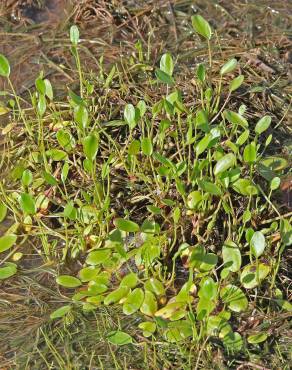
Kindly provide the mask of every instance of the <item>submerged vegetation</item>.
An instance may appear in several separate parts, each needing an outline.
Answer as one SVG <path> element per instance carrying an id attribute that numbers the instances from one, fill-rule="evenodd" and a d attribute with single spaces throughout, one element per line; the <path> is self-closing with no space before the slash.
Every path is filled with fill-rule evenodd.
<path id="1" fill-rule="evenodd" d="M 0 107 L 0 115 L 9 114 L 10 119 L 2 130 L 5 140 L 1 147 L 0 222 L 7 224 L 5 232 L 0 238 L 0 278 L 3 283 L 22 275 L 24 284 L 31 284 L 32 298 L 41 287 L 30 282 L 29 273 L 44 274 L 55 307 L 49 313 L 48 326 L 39 330 L 43 340 L 37 352 L 44 362 L 40 368 L 28 351 L 15 362 L 21 368 L 103 369 L 116 368 L 191 369 L 210 368 L 234 368 L 234 358 L 247 359 L 247 366 L 252 367 L 261 352 L 275 352 L 279 359 L 278 367 L 287 368 L 291 355 L 282 340 L 278 341 L 280 326 L 284 331 L 289 328 L 283 322 L 290 316 L 289 282 L 279 278 L 283 255 L 292 241 L 291 210 L 281 202 L 280 186 L 284 175 L 289 172 L 290 158 L 275 154 L 273 148 L 278 145 L 277 128 L 282 124 L 268 113 L 249 111 L 249 106 L 233 98 L 246 86 L 244 71 L 235 57 L 231 57 L 218 67 L 213 51 L 220 47 L 211 26 L 201 15 L 193 15 L 190 22 L 197 37 L 208 45 L 208 61 L 198 64 L 192 80 L 181 82 L 176 79 L 178 62 L 169 52 L 162 54 L 158 66 L 154 67 L 142 42 L 135 43 L 135 53 L 107 71 L 100 57 L 98 71 L 85 72 L 79 50 L 80 39 L 79 28 L 75 25 L 70 28 L 70 50 L 75 61 L 79 84 L 69 89 L 66 99 L 55 97 L 53 83 L 40 72 L 30 93 L 29 102 L 18 96 L 10 79 L 10 63 L 4 55 L 0 54 L 0 75 L 7 81 L 6 104 Z M 73 349 L 59 353 L 53 341 L 62 343 L 67 335 Z M 27 249 L 37 251 L 31 259 L 23 254 Z M 91 358 L 84 360 L 84 355 L 90 346 Z M 103 358 L 103 351 L 109 351 L 109 358 Z M 139 88 L 132 87 L 139 81 Z"/>

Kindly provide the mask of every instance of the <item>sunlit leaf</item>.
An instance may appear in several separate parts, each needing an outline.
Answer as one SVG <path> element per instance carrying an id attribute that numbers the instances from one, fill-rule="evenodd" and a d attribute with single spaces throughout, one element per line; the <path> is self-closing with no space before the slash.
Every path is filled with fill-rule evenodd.
<path id="1" fill-rule="evenodd" d="M 56 282 L 60 285 L 69 288 L 73 288 L 77 287 L 81 285 L 81 281 L 77 278 L 69 275 L 61 275 L 56 278 Z"/>
<path id="2" fill-rule="evenodd" d="M 269 116 L 264 116 L 258 121 L 255 128 L 255 132 L 259 135 L 268 129 L 271 123 L 271 117 Z"/>
<path id="3" fill-rule="evenodd" d="M 114 220 L 114 223 L 117 228 L 122 231 L 129 232 L 138 232 L 139 230 L 139 225 L 132 221 L 120 218 L 118 218 Z"/>
<path id="4" fill-rule="evenodd" d="M 166 73 L 167 75 L 172 76 L 174 67 L 174 65 L 172 57 L 168 52 L 161 57 L 160 64 L 160 70 Z"/>
<path id="5" fill-rule="evenodd" d="M 129 344 L 133 342 L 133 338 L 128 334 L 124 332 L 120 331 L 112 331 L 114 332 L 110 332 L 107 336 L 108 341 L 113 344 L 121 346 L 124 345 Z"/>
<path id="6" fill-rule="evenodd" d="M 51 319 L 55 319 L 60 318 L 64 316 L 69 312 L 71 311 L 71 307 L 70 305 L 67 305 L 63 306 L 57 309 L 49 315 Z"/>
<path id="7" fill-rule="evenodd" d="M 10 66 L 9 62 L 5 56 L 1 54 L 0 55 L 0 76 L 8 78 L 10 74 Z"/>
<path id="8" fill-rule="evenodd" d="M 1 237 L 0 238 L 0 253 L 1 253 L 11 248 L 15 243 L 17 239 L 17 236 L 13 234 L 8 234 Z"/>
<path id="9" fill-rule="evenodd" d="M 202 16 L 198 15 L 193 15 L 191 21 L 192 19 L 192 24 L 195 31 L 202 36 L 207 39 L 210 40 L 212 35 L 212 30 L 209 24 Z"/>
<path id="10" fill-rule="evenodd" d="M 233 59 L 231 59 L 223 65 L 220 71 L 220 74 L 223 75 L 229 73 L 235 69 L 237 65 L 237 61 L 234 57 Z"/>

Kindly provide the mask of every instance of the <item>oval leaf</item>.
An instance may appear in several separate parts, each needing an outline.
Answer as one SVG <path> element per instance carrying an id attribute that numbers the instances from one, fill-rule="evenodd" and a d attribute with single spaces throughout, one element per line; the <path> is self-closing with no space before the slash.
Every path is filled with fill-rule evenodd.
<path id="1" fill-rule="evenodd" d="M 220 73 L 223 77 L 223 75 L 229 73 L 235 69 L 237 65 L 237 60 L 234 58 L 231 59 L 223 65 L 220 71 Z"/>
<path id="2" fill-rule="evenodd" d="M 0 55 L 0 76 L 8 78 L 10 74 L 10 66 L 9 62 L 5 56 L 1 54 Z"/>
<path id="3" fill-rule="evenodd" d="M 60 285 L 69 288 L 73 288 L 77 287 L 81 285 L 81 281 L 77 278 L 69 275 L 61 275 L 56 278 L 56 282 Z"/>
<path id="4" fill-rule="evenodd" d="M 271 117 L 267 115 L 263 117 L 257 122 L 255 129 L 255 132 L 259 135 L 268 129 L 271 123 Z"/>
<path id="5" fill-rule="evenodd" d="M 236 159 L 233 153 L 228 153 L 230 154 L 227 154 L 221 158 L 219 160 L 215 166 L 214 170 L 214 174 L 217 175 L 220 173 L 225 171 L 231 167 L 233 167 L 235 163 Z"/>
<path id="6" fill-rule="evenodd" d="M 110 333 L 109 333 L 107 337 L 108 341 L 111 343 L 119 346 L 129 344 L 133 342 L 133 338 L 128 334 L 124 332 L 120 331 L 114 331 Z"/>
<path id="7" fill-rule="evenodd" d="M 0 253 L 5 251 L 11 248 L 15 243 L 17 239 L 17 236 L 13 234 L 7 234 L 9 235 L 5 235 L 1 237 L 0 238 Z"/>
<path id="8" fill-rule="evenodd" d="M 132 221 L 123 219 L 122 218 L 118 218 L 114 220 L 114 223 L 117 228 L 118 229 L 122 231 L 129 232 L 138 232 L 139 230 L 139 225 Z"/>
<path id="9" fill-rule="evenodd" d="M 202 36 L 207 39 L 210 40 L 212 35 L 212 30 L 209 24 L 202 16 L 198 15 L 194 15 L 193 17 L 192 15 L 192 25 L 195 31 Z"/>
<path id="10" fill-rule="evenodd" d="M 251 239 L 250 244 L 251 250 L 254 256 L 257 258 L 262 255 L 265 249 L 265 247 L 266 243 L 264 235 L 259 231 L 258 231 L 254 233 Z"/>

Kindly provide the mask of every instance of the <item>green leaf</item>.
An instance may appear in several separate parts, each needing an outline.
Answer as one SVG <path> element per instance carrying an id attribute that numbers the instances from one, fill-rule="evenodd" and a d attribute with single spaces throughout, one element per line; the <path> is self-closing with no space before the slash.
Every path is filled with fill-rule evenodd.
<path id="1" fill-rule="evenodd" d="M 37 110 L 38 114 L 42 117 L 44 114 L 46 110 L 46 100 L 44 95 L 40 94 L 39 95 L 37 106 Z"/>
<path id="2" fill-rule="evenodd" d="M 204 152 L 207 148 L 209 144 L 212 140 L 213 138 L 211 134 L 207 134 L 202 138 L 196 146 L 196 153 L 198 156 Z"/>
<path id="3" fill-rule="evenodd" d="M 139 231 L 139 225 L 132 221 L 120 218 L 118 218 L 114 220 L 114 223 L 117 228 L 118 229 L 122 231 L 128 232 L 132 232 L 134 233 Z"/>
<path id="4" fill-rule="evenodd" d="M 70 39 L 71 43 L 75 46 L 77 46 L 77 45 L 79 41 L 79 30 L 77 26 L 76 25 L 72 25 L 74 26 L 71 26 L 70 31 Z"/>
<path id="5" fill-rule="evenodd" d="M 109 249 L 97 249 L 99 250 L 95 250 L 89 253 L 86 259 L 86 263 L 90 265 L 96 265 L 101 264 L 108 260 L 111 254 L 111 250 Z"/>
<path id="6" fill-rule="evenodd" d="M 195 31 L 202 36 L 207 39 L 210 40 L 212 35 L 212 30 L 209 24 L 202 16 L 198 15 L 194 15 L 191 19 L 192 21 L 192 25 Z"/>
<path id="7" fill-rule="evenodd" d="M 145 290 L 150 291 L 154 293 L 158 296 L 162 296 L 165 295 L 165 289 L 162 283 L 157 279 L 153 277 L 146 281 L 144 286 L 145 288 Z"/>
<path id="8" fill-rule="evenodd" d="M 258 231 L 254 233 L 251 239 L 250 244 L 251 250 L 253 254 L 256 258 L 260 257 L 263 253 L 264 252 L 266 243 L 264 235 L 259 231 Z"/>
<path id="9" fill-rule="evenodd" d="M 246 146 L 243 153 L 243 158 L 245 162 L 250 164 L 255 162 L 257 157 L 257 153 L 256 144 L 257 143 L 253 142 L 247 145 Z"/>
<path id="10" fill-rule="evenodd" d="M 53 89 L 51 83 L 48 79 L 46 79 L 44 80 L 45 86 L 45 94 L 52 102 L 53 98 Z"/>
<path id="11" fill-rule="evenodd" d="M 112 81 L 116 71 L 116 67 L 117 66 L 113 65 L 110 72 L 107 77 L 105 82 L 104 87 L 107 88 L 109 87 Z"/>
<path id="12" fill-rule="evenodd" d="M 200 205 L 203 198 L 201 192 L 199 191 L 194 191 L 190 193 L 187 198 L 187 206 L 191 209 L 196 209 Z"/>
<path id="13" fill-rule="evenodd" d="M 173 72 L 174 66 L 173 60 L 171 54 L 167 53 L 161 57 L 160 64 L 160 70 L 161 70 L 167 74 L 167 75 L 172 76 Z"/>
<path id="14" fill-rule="evenodd" d="M 151 156 L 151 155 L 153 152 L 153 147 L 152 143 L 151 138 L 146 137 L 142 139 L 141 144 L 142 151 L 144 155 Z"/>
<path id="15" fill-rule="evenodd" d="M 155 72 L 155 74 L 158 80 L 169 85 L 173 85 L 174 84 L 174 80 L 172 76 L 169 75 L 160 69 L 156 69 Z"/>
<path id="16" fill-rule="evenodd" d="M 138 283 L 138 278 L 136 273 L 130 273 L 123 277 L 123 278 L 120 283 L 121 288 L 122 287 L 124 286 L 130 289 L 134 288 Z"/>
<path id="17" fill-rule="evenodd" d="M 140 100 L 137 105 L 137 107 L 139 111 L 140 117 L 143 117 L 145 114 L 147 109 L 146 104 L 144 100 Z"/>
<path id="18" fill-rule="evenodd" d="M 128 149 L 128 154 L 131 155 L 135 155 L 139 154 L 140 150 L 140 147 L 141 145 L 139 140 L 133 140 L 129 146 Z"/>
<path id="19" fill-rule="evenodd" d="M 232 80 L 229 86 L 229 91 L 232 92 L 238 89 L 242 84 L 244 80 L 244 76 L 242 75 L 240 75 L 238 76 Z"/>
<path id="20" fill-rule="evenodd" d="M 77 210 L 74 206 L 73 202 L 71 201 L 69 201 L 66 205 L 63 213 L 64 217 L 68 218 L 73 221 L 77 219 Z"/>
<path id="21" fill-rule="evenodd" d="M 82 284 L 80 280 L 78 278 L 68 275 L 61 275 L 56 278 L 56 282 L 60 285 L 69 288 L 73 288 L 78 287 Z"/>
<path id="22" fill-rule="evenodd" d="M 93 162 L 96 157 L 99 147 L 99 137 L 95 134 L 93 133 L 84 138 L 83 143 L 83 148 L 85 156 L 90 160 Z"/>
<path id="23" fill-rule="evenodd" d="M 206 69 L 204 64 L 199 64 L 198 68 L 197 69 L 197 76 L 198 80 L 202 83 L 205 81 L 206 77 Z"/>
<path id="24" fill-rule="evenodd" d="M 20 206 L 23 212 L 27 214 L 35 214 L 36 212 L 36 206 L 34 197 L 31 195 L 26 193 L 22 193 L 20 197 Z"/>
<path id="25" fill-rule="evenodd" d="M 4 280 L 16 274 L 17 270 L 17 266 L 13 263 L 8 263 L 8 262 L 4 264 L 4 267 L 1 267 L 0 270 L 0 280 Z"/>
<path id="26" fill-rule="evenodd" d="M 240 146 L 244 144 L 248 139 L 250 134 L 250 131 L 249 130 L 245 130 L 238 138 L 236 141 L 236 144 Z"/>
<path id="27" fill-rule="evenodd" d="M 156 299 L 154 295 L 151 291 L 147 291 L 147 290 L 145 291 L 144 300 L 142 306 L 140 307 L 140 311 L 145 315 L 150 316 L 154 316 L 154 315 L 157 310 L 157 303 Z"/>
<path id="28" fill-rule="evenodd" d="M 37 90 L 40 94 L 45 95 L 46 91 L 46 87 L 45 83 L 41 77 L 40 77 L 36 79 L 35 84 Z"/>
<path id="29" fill-rule="evenodd" d="M 263 332 L 255 334 L 252 335 L 249 335 L 247 339 L 248 343 L 252 344 L 256 344 L 264 342 L 268 337 L 267 333 Z"/>
<path id="30" fill-rule="evenodd" d="M 179 320 L 181 321 L 176 321 L 168 325 L 169 328 L 165 331 L 165 338 L 168 342 L 172 343 L 176 343 L 185 340 L 193 335 L 193 331 L 191 322 L 186 320 Z"/>
<path id="31" fill-rule="evenodd" d="M 13 234 L 7 234 L 9 235 L 5 235 L 1 237 L 0 238 L 0 253 L 1 253 L 11 248 L 15 243 L 17 239 L 17 236 Z"/>
<path id="32" fill-rule="evenodd" d="M 71 306 L 69 305 L 65 305 L 57 309 L 53 312 L 50 314 L 50 318 L 53 319 L 55 319 L 60 318 L 64 316 L 71 310 Z"/>
<path id="33" fill-rule="evenodd" d="M 223 76 L 225 74 L 229 73 L 235 69 L 237 65 L 237 60 L 234 58 L 231 59 L 223 65 L 220 71 L 221 76 Z"/>
<path id="34" fill-rule="evenodd" d="M 88 112 L 85 106 L 83 105 L 78 105 L 74 110 L 74 118 L 75 120 L 78 124 L 80 128 L 84 129 L 87 127 L 88 123 Z"/>
<path id="35" fill-rule="evenodd" d="M 22 175 L 22 185 L 26 187 L 27 187 L 31 184 L 33 180 L 33 176 L 31 171 L 28 169 L 24 171 Z"/>
<path id="36" fill-rule="evenodd" d="M 186 304 L 183 302 L 173 302 L 169 303 L 160 309 L 156 312 L 155 313 L 155 317 L 159 317 L 165 319 L 163 320 L 169 319 L 177 313 L 183 309 L 184 311 Z"/>
<path id="37" fill-rule="evenodd" d="M 271 123 L 271 117 L 267 115 L 263 117 L 257 122 L 255 129 L 255 132 L 259 135 L 268 129 Z"/>
<path id="38" fill-rule="evenodd" d="M 83 282 L 87 282 L 93 280 L 97 277 L 99 270 L 100 269 L 97 269 L 93 266 L 88 266 L 90 267 L 86 267 L 80 270 L 79 273 L 80 280 Z"/>
<path id="39" fill-rule="evenodd" d="M 213 300 L 216 298 L 217 294 L 218 284 L 214 282 L 214 280 L 210 277 L 208 277 L 201 281 L 200 288 L 198 294 L 199 297 L 201 298 L 205 298 L 209 300 Z"/>
<path id="40" fill-rule="evenodd" d="M 68 158 L 67 153 L 65 151 L 57 149 L 46 150 L 46 155 L 52 159 L 52 161 L 58 161 L 67 160 Z"/>
<path id="41" fill-rule="evenodd" d="M 0 201 L 0 223 L 4 220 L 7 214 L 7 208 L 5 204 Z"/>
<path id="42" fill-rule="evenodd" d="M 233 189 L 240 194 L 245 195 L 256 195 L 258 194 L 258 190 L 257 189 L 249 179 L 237 179 L 232 185 Z"/>
<path id="43" fill-rule="evenodd" d="M 230 153 L 225 155 L 221 158 L 219 160 L 216 164 L 214 170 L 214 175 L 218 175 L 220 173 L 225 171 L 231 167 L 233 167 L 236 161 L 236 159 L 233 153 Z"/>
<path id="44" fill-rule="evenodd" d="M 225 110 L 224 113 L 224 117 L 231 123 L 235 125 L 239 125 L 245 128 L 248 128 L 248 123 L 246 119 L 241 115 L 240 114 L 229 110 Z"/>
<path id="45" fill-rule="evenodd" d="M 130 315 L 134 313 L 139 310 L 144 300 L 144 293 L 142 289 L 140 288 L 136 288 L 128 295 L 123 305 L 123 313 L 127 315 Z"/>
<path id="46" fill-rule="evenodd" d="M 153 322 L 143 322 L 138 325 L 139 330 L 140 329 L 143 330 L 143 336 L 145 337 L 149 337 L 155 332 L 156 328 L 156 324 Z"/>
<path id="47" fill-rule="evenodd" d="M 199 180 L 198 179 L 198 184 L 202 190 L 213 195 L 218 196 L 222 194 L 222 193 L 219 187 L 213 183 L 207 181 Z"/>
<path id="48" fill-rule="evenodd" d="M 284 158 L 274 156 L 270 156 L 270 157 L 263 158 L 260 162 L 260 164 L 266 167 L 271 171 L 276 171 L 274 172 L 281 171 L 287 167 L 288 165 L 288 163 L 286 159 Z"/>
<path id="49" fill-rule="evenodd" d="M 9 62 L 5 56 L 1 54 L 0 55 L 0 76 L 8 78 L 10 74 L 10 66 Z"/>
<path id="50" fill-rule="evenodd" d="M 237 272 L 240 269 L 242 260 L 240 251 L 238 247 L 234 242 L 230 241 L 226 241 L 223 246 L 222 251 L 223 261 L 226 266 L 224 267 L 233 272 Z"/>
<path id="51" fill-rule="evenodd" d="M 122 345 L 130 344 L 133 342 L 133 338 L 128 334 L 124 332 L 120 331 L 113 331 L 108 334 L 107 338 L 110 343 L 121 346 Z"/>
<path id="52" fill-rule="evenodd" d="M 54 186 L 58 185 L 58 181 L 56 180 L 54 176 L 49 173 L 45 172 L 43 172 L 43 176 L 46 182 L 50 185 Z"/>
<path id="53" fill-rule="evenodd" d="M 245 295 L 241 289 L 234 285 L 229 284 L 221 289 L 220 294 L 221 297 L 224 303 L 228 305 L 229 309 L 235 312 L 241 312 L 246 310 L 248 306 L 248 301 Z"/>
<path id="54" fill-rule="evenodd" d="M 126 286 L 120 286 L 119 288 L 113 291 L 109 294 L 107 296 L 104 300 L 104 304 L 107 306 L 108 305 L 113 304 L 118 302 L 123 298 L 129 293 L 129 288 Z"/>
<path id="55" fill-rule="evenodd" d="M 61 129 L 56 133 L 56 137 L 58 142 L 61 147 L 67 151 L 73 150 L 72 149 L 75 144 L 75 141 L 73 137 L 70 132 L 62 129 Z"/>
<path id="56" fill-rule="evenodd" d="M 129 126 L 129 127 L 132 131 L 135 127 L 137 123 L 136 118 L 136 113 L 135 108 L 132 104 L 128 104 L 125 106 L 124 113 L 124 118 L 126 122 Z"/>
<path id="57" fill-rule="evenodd" d="M 240 334 L 236 332 L 229 332 L 223 339 L 223 343 L 227 350 L 233 353 L 236 352 L 240 351 L 243 346 L 243 342 L 242 338 Z"/>
<path id="58" fill-rule="evenodd" d="M 257 286 L 266 278 L 270 271 L 270 266 L 266 264 L 262 263 L 258 263 L 258 265 L 254 263 L 246 266 L 245 267 L 242 272 L 240 280 L 244 288 L 249 289 L 251 289 Z"/>
<path id="59" fill-rule="evenodd" d="M 281 183 L 281 179 L 278 177 L 274 177 L 271 182 L 270 184 L 270 188 L 272 192 L 273 191 L 279 188 L 279 187 Z"/>

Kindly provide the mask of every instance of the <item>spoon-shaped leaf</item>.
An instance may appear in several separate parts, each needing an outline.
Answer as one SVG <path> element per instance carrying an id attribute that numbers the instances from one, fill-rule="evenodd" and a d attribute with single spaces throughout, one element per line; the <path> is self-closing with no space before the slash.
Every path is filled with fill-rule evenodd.
<path id="1" fill-rule="evenodd" d="M 10 74 L 10 66 L 9 62 L 5 56 L 1 54 L 0 55 L 0 76 L 8 78 Z"/>
<path id="2" fill-rule="evenodd" d="M 174 65 L 172 57 L 168 52 L 161 57 L 160 64 L 160 70 L 161 70 L 170 76 L 172 76 L 174 67 Z"/>
<path id="3" fill-rule="evenodd" d="M 257 258 L 262 255 L 265 249 L 265 247 L 266 243 L 264 235 L 259 231 L 258 231 L 254 233 L 251 239 L 250 244 L 251 250 L 254 256 Z"/>
<path id="4" fill-rule="evenodd" d="M 15 243 L 17 239 L 17 236 L 13 234 L 7 234 L 9 235 L 5 235 L 1 237 L 0 238 L 0 253 L 5 251 L 11 248 Z"/>
<path id="5" fill-rule="evenodd" d="M 83 143 L 83 148 L 85 156 L 90 160 L 93 161 L 96 157 L 99 146 L 99 137 L 95 134 L 93 133 L 84 138 Z"/>
<path id="6" fill-rule="evenodd" d="M 257 122 L 255 129 L 255 132 L 259 135 L 268 129 L 271 123 L 271 117 L 267 115 L 263 117 Z"/>
<path id="7" fill-rule="evenodd" d="M 23 193 L 20 197 L 20 206 L 24 213 L 31 214 L 35 214 L 36 212 L 36 207 L 35 200 L 33 196 L 27 193 Z"/>
<path id="8" fill-rule="evenodd" d="M 229 91 L 232 92 L 238 89 L 242 84 L 244 80 L 244 76 L 242 75 L 241 75 L 237 77 L 232 80 L 229 86 Z"/>
<path id="9" fill-rule="evenodd" d="M 0 203 L 0 223 L 5 219 L 7 212 L 7 208 L 5 204 L 1 202 Z"/>
<path id="10" fill-rule="evenodd" d="M 212 30 L 209 24 L 202 16 L 198 15 L 194 15 L 193 17 L 192 15 L 192 25 L 196 32 L 205 38 L 209 40 L 211 39 L 212 31 Z"/>
<path id="11" fill-rule="evenodd" d="M 81 285 L 81 281 L 77 278 L 69 275 L 61 275 L 56 278 L 56 282 L 60 285 L 69 288 L 73 288 L 77 287 Z"/>
<path id="12" fill-rule="evenodd" d="M 120 218 L 116 218 L 118 219 L 115 219 L 114 223 L 117 228 L 122 231 L 129 232 L 138 232 L 139 230 L 139 225 L 132 221 Z"/>
<path id="13" fill-rule="evenodd" d="M 237 61 L 234 57 L 233 59 L 231 59 L 223 65 L 220 71 L 220 73 L 223 77 L 223 75 L 229 73 L 235 69 L 237 65 Z"/>
<path id="14" fill-rule="evenodd" d="M 53 319 L 60 318 L 64 316 L 71 310 L 71 306 L 70 305 L 66 305 L 64 306 L 63 306 L 57 309 L 50 314 L 50 318 Z"/>
<path id="15" fill-rule="evenodd" d="M 129 315 L 130 315 L 139 310 L 144 300 L 144 293 L 142 289 L 140 288 L 136 288 L 128 295 L 123 305 L 123 310 L 124 314 Z"/>
<path id="16" fill-rule="evenodd" d="M 72 25 L 74 26 L 71 26 L 70 31 L 70 39 L 71 43 L 75 46 L 78 44 L 79 40 L 79 30 L 77 26 L 76 25 Z"/>
<path id="17" fill-rule="evenodd" d="M 132 104 L 128 104 L 125 106 L 124 113 L 124 118 L 126 122 L 129 126 L 130 129 L 134 129 L 137 123 L 136 120 L 136 113 L 135 108 Z"/>
<path id="18" fill-rule="evenodd" d="M 225 171 L 231 167 L 233 167 L 235 163 L 236 159 L 233 153 L 228 153 L 230 154 L 227 154 L 221 158 L 219 160 L 215 166 L 214 170 L 214 174 L 217 175 L 220 173 Z"/>
<path id="19" fill-rule="evenodd" d="M 109 333 L 107 337 L 108 341 L 113 344 L 118 345 L 124 345 L 129 344 L 133 342 L 133 338 L 128 334 L 124 332 L 120 331 L 114 331 L 110 333 Z"/>

